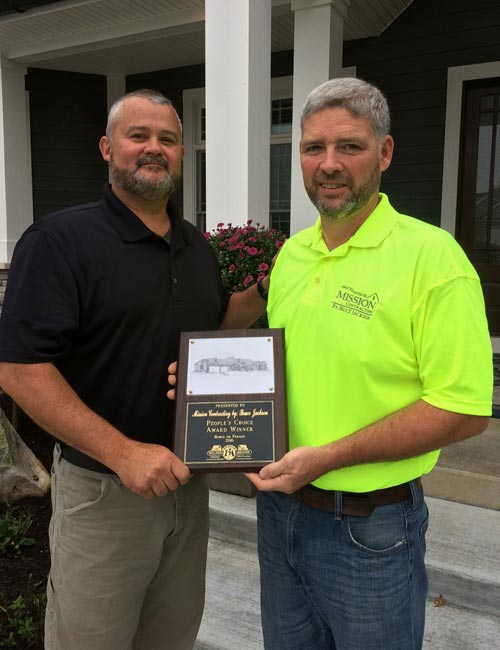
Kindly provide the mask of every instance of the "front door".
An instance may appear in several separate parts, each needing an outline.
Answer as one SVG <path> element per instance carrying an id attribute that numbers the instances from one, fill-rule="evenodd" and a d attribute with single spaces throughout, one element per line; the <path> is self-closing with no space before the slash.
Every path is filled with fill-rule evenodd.
<path id="1" fill-rule="evenodd" d="M 464 87 L 464 105 L 462 126 L 461 152 L 457 223 L 457 239 L 465 250 L 481 278 L 491 335 L 500 335 L 500 78 L 471 82 Z"/>

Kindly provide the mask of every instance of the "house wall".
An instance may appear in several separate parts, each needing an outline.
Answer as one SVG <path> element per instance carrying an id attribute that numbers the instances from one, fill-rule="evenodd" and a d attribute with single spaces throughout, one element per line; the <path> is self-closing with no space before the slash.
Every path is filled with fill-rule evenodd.
<path id="1" fill-rule="evenodd" d="M 147 87 L 153 88 L 163 93 L 171 100 L 182 118 L 182 96 L 184 90 L 194 88 L 205 88 L 205 65 L 190 66 L 128 76 L 126 80 L 126 92 Z M 293 75 L 293 51 L 285 51 L 271 54 L 271 76 L 275 77 Z"/>
<path id="2" fill-rule="evenodd" d="M 84 203 L 98 199 L 101 195 L 102 186 L 107 181 L 107 165 L 103 162 L 97 145 L 105 130 L 107 109 L 106 80 L 105 76 L 71 73 L 30 68 L 26 78 L 26 86 L 29 93 L 31 130 L 34 218 L 38 218 L 48 213 L 70 205 Z"/>
<path id="3" fill-rule="evenodd" d="M 392 111 L 392 133 L 396 143 L 393 163 L 383 178 L 382 190 L 387 192 L 396 208 L 431 223 L 440 225 L 447 81 L 448 67 L 488 62 L 500 60 L 500 3 L 496 0 L 477 0 L 473 3 L 468 0 L 416 0 L 380 37 L 345 43 L 344 66 L 357 65 L 357 76 L 378 85 L 387 96 Z"/>
<path id="4" fill-rule="evenodd" d="M 391 107 L 396 148 L 393 163 L 384 176 L 382 186 L 398 209 L 430 222 L 440 224 L 440 219 L 447 76 L 448 67 L 500 60 L 500 3 L 495 0 L 415 0 L 380 37 L 345 43 L 344 66 L 356 65 L 358 76 L 376 84 L 386 93 Z M 64 206 L 93 200 L 98 197 L 107 174 L 96 145 L 104 129 L 106 110 L 106 78 L 102 76 L 33 69 L 29 69 L 26 82 L 30 94 L 34 208 L 35 218 Z M 182 119 L 182 90 L 205 86 L 204 65 L 199 65 L 129 76 L 126 81 L 127 91 L 143 87 L 153 87 L 170 96 Z M 272 77 L 293 74 L 293 51 L 272 54 Z M 175 201 L 182 210 L 182 191 L 178 190 Z"/>
<path id="5" fill-rule="evenodd" d="M 478 0 L 472 4 L 469 0 L 416 0 L 379 37 L 347 42 L 344 47 L 344 67 L 356 66 L 358 76 L 379 86 L 388 97 L 392 116 L 392 131 L 396 144 L 392 167 L 383 175 L 382 190 L 388 193 L 396 208 L 431 223 L 440 224 L 446 106 L 447 78 L 449 67 L 500 60 L 500 3 L 496 0 Z M 156 88 L 170 97 L 182 114 L 182 89 L 204 87 L 204 65 L 131 76 L 127 78 L 127 90 L 148 86 Z M 279 52 L 272 55 L 271 68 L 273 77 L 293 74 L 293 52 Z"/>
<path id="6" fill-rule="evenodd" d="M 126 78 L 126 91 L 128 92 L 143 88 L 152 88 L 162 93 L 172 101 L 182 120 L 182 94 L 184 89 L 193 88 L 204 87 L 205 83 L 205 76 L 204 65 L 200 65 L 188 66 L 180 68 L 174 68 L 161 71 L 131 75 Z"/>

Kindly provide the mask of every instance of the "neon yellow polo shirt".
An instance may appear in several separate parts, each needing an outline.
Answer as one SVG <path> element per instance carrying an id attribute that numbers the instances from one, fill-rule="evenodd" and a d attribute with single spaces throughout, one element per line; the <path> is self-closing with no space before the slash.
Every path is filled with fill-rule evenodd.
<path id="1" fill-rule="evenodd" d="M 289 449 L 304 445 L 321 445 L 346 436 L 420 399 L 442 409 L 465 414 L 490 415 L 492 392 L 492 353 L 479 278 L 459 245 L 446 231 L 395 211 L 383 193 L 378 206 L 350 240 L 330 252 L 322 238 L 320 222 L 290 238 L 280 252 L 273 271 L 268 304 L 269 327 L 285 329 L 289 441 Z M 314 481 L 319 488 L 361 492 L 396 485 L 430 472 L 438 459 L 439 450 L 412 459 L 359 465 L 332 471 Z"/>

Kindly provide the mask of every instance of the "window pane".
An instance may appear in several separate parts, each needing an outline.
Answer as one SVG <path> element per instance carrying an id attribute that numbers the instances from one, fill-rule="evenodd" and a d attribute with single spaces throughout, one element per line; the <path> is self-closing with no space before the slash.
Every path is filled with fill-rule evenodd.
<path id="1" fill-rule="evenodd" d="M 493 113 L 486 113 L 481 115 L 479 129 L 478 144 L 476 184 L 475 217 L 474 226 L 474 248 L 483 248 L 487 247 L 488 237 L 487 227 L 488 215 L 489 193 L 489 184 L 491 164 L 491 147 L 493 131 Z"/>
<path id="2" fill-rule="evenodd" d="M 489 111 L 493 111 L 494 107 L 494 103 L 495 95 L 486 95 L 481 98 L 480 103 L 480 111 L 483 112 Z"/>
<path id="3" fill-rule="evenodd" d="M 275 212 L 271 213 L 271 227 L 282 232 L 288 236 L 289 236 L 290 232 L 290 211 L 286 212 Z"/>
<path id="4" fill-rule="evenodd" d="M 286 134 L 290 134 L 292 130 L 292 98 L 286 98 L 288 99 L 273 100 L 271 108 L 271 134 L 275 135 Z"/>
<path id="5" fill-rule="evenodd" d="M 291 143 L 275 144 L 271 145 L 270 178 L 270 222 L 272 226 L 279 229 L 289 235 L 290 227 L 290 208 L 291 186 Z"/>
<path id="6" fill-rule="evenodd" d="M 270 184 L 270 210 L 290 210 L 291 176 L 291 143 L 277 144 L 271 145 Z"/>
<path id="7" fill-rule="evenodd" d="M 200 127 L 200 139 L 203 143 L 206 139 L 206 109 L 202 107 L 200 118 L 201 122 Z"/>
<path id="8" fill-rule="evenodd" d="M 196 152 L 196 177 L 197 181 L 196 196 L 196 225 L 203 233 L 206 229 L 206 153 L 203 149 Z"/>
<path id="9" fill-rule="evenodd" d="M 471 252 L 470 259 L 473 264 L 487 264 L 488 262 L 488 251 L 486 250 L 475 250 Z"/>

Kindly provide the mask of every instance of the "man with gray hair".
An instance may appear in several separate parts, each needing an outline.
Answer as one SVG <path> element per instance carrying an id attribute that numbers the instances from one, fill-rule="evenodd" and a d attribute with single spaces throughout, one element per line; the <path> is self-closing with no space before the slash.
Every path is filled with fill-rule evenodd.
<path id="1" fill-rule="evenodd" d="M 320 214 L 315 225 L 291 237 L 282 248 L 273 269 L 267 308 L 270 327 L 285 328 L 289 453 L 249 477 L 258 489 L 257 502 L 262 614 L 265 650 L 420 650 L 423 642 L 427 581 L 424 561 L 427 512 L 420 477 L 433 469 L 442 446 L 477 435 L 486 428 L 491 411 L 492 353 L 479 278 L 458 243 L 445 231 L 396 211 L 380 190 L 381 174 L 389 168 L 394 148 L 386 99 L 379 90 L 361 79 L 332 79 L 311 92 L 303 108 L 300 156 L 305 189 Z"/>
<path id="2" fill-rule="evenodd" d="M 203 610 L 208 523 L 208 489 L 202 476 L 191 477 L 187 466 L 171 452 L 173 421 L 172 404 L 166 398 L 168 364 L 177 357 L 179 331 L 249 326 L 264 310 L 265 304 L 254 286 L 244 292 L 230 295 L 222 285 L 217 260 L 201 232 L 178 215 L 170 199 L 180 180 L 183 151 L 180 120 L 170 101 L 156 91 L 142 90 L 125 95 L 111 107 L 107 129 L 98 146 L 109 165 L 111 180 L 101 201 L 65 209 L 36 221 L 19 240 L 12 262 L 0 326 L 0 385 L 33 419 L 59 441 L 55 448 L 52 488 L 53 513 L 50 528 L 51 562 L 45 630 L 46 650 L 189 650 L 194 644 Z"/>

